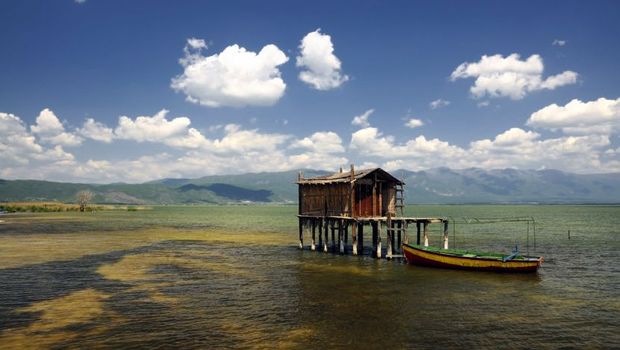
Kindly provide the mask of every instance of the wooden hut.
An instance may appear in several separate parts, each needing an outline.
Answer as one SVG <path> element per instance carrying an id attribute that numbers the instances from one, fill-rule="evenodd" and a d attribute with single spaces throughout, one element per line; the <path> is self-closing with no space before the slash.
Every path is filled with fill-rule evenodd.
<path id="1" fill-rule="evenodd" d="M 298 180 L 299 190 L 299 214 L 303 215 L 327 217 L 332 216 L 355 218 L 362 217 L 366 218 L 396 216 L 397 209 L 403 209 L 403 182 L 382 169 L 378 168 L 362 170 L 356 173 L 352 165 L 351 170 L 347 172 L 343 172 L 306 179 L 301 174 Z"/>
<path id="2" fill-rule="evenodd" d="M 319 245 L 323 251 L 328 252 L 329 232 L 331 231 L 332 250 L 345 253 L 348 242 L 348 233 L 350 227 L 352 242 L 352 251 L 354 255 L 364 251 L 363 238 L 364 225 L 370 225 L 372 232 L 372 254 L 379 259 L 382 255 L 380 229 L 385 226 L 387 241 L 387 258 L 393 258 L 395 251 L 400 249 L 401 239 L 408 240 L 406 233 L 407 227 L 410 223 L 416 223 L 418 244 L 420 240 L 421 227 L 423 227 L 425 243 L 428 239 L 427 226 L 431 223 L 444 223 L 444 244 L 447 248 L 447 220 L 440 218 L 420 218 L 404 217 L 404 182 L 382 169 L 376 168 L 356 171 L 352 164 L 350 171 L 321 176 L 306 179 L 300 171 L 297 183 L 299 187 L 299 247 L 303 249 L 303 234 L 307 229 L 312 231 L 311 250 L 316 250 L 316 230 L 319 235 Z M 338 237 L 336 242 L 336 232 Z"/>

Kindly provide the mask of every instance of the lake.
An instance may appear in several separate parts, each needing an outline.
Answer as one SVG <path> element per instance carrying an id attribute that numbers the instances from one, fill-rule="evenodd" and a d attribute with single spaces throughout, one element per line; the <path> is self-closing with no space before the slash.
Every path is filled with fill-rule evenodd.
<path id="1" fill-rule="evenodd" d="M 506 274 L 445 270 L 405 265 L 400 261 L 377 260 L 367 256 L 328 254 L 298 249 L 296 206 L 257 205 L 231 206 L 164 206 L 142 211 L 104 211 L 92 213 L 41 213 L 0 215 L 0 348 L 275 348 L 468 348 L 619 348 L 620 340 L 620 206 L 500 205 L 407 206 L 407 216 L 446 216 L 459 221 L 450 231 L 450 246 L 509 252 L 517 242 L 523 252 L 544 256 L 545 262 L 537 274 Z M 465 224 L 463 218 L 499 218 L 534 218 L 537 228 L 524 222 L 481 224 Z M 430 244 L 440 244 L 441 228 L 431 226 Z"/>

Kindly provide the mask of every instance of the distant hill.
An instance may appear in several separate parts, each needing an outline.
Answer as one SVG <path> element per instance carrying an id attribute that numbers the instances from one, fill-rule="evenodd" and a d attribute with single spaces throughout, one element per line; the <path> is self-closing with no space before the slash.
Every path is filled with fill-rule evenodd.
<path id="1" fill-rule="evenodd" d="M 396 170 L 392 173 L 406 182 L 406 203 L 431 203 L 446 204 L 469 203 L 620 203 L 620 174 L 575 174 L 552 170 L 517 170 L 513 169 L 489 170 L 474 168 L 459 170 L 444 168 L 436 168 L 423 171 Z M 194 179 L 165 179 L 139 184 L 89 184 L 65 183 L 31 180 L 0 180 L 0 201 L 53 201 L 72 202 L 77 192 L 81 190 L 89 190 L 95 193 L 94 201 L 98 203 L 137 204 L 183 204 L 255 202 L 260 203 L 297 203 L 296 181 L 298 170 L 293 171 L 252 173 L 238 175 L 210 176 Z M 329 172 L 305 169 L 304 176 L 309 177 L 328 174 Z"/>

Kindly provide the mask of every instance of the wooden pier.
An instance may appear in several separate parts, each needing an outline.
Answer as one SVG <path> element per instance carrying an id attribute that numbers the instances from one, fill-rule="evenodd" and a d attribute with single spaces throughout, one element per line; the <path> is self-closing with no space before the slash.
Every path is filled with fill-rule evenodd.
<path id="1" fill-rule="evenodd" d="M 429 224 L 440 224 L 443 231 L 443 248 L 448 249 L 448 220 L 444 218 L 418 217 L 404 217 L 404 183 L 380 168 L 363 170 L 356 172 L 352 164 L 350 172 L 341 172 L 330 175 L 305 179 L 300 171 L 297 183 L 299 187 L 299 248 L 304 249 L 304 236 L 310 238 L 309 250 L 346 254 L 350 252 L 354 255 L 363 254 L 368 251 L 372 257 L 393 259 L 402 257 L 401 243 L 408 243 L 410 238 L 408 234 L 409 228 L 415 225 L 417 244 L 429 245 Z M 364 243 L 365 226 L 369 228 L 372 244 L 367 247 Z M 349 243 L 349 230 L 351 239 Z"/>

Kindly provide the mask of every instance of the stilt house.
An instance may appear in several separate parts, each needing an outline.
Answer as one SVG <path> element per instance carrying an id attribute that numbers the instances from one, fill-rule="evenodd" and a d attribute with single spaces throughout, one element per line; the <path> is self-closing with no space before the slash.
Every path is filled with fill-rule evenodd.
<path id="1" fill-rule="evenodd" d="M 396 216 L 398 210 L 403 209 L 403 182 L 382 169 L 378 168 L 355 171 L 352 165 L 351 170 L 347 172 L 343 172 L 306 179 L 300 173 L 297 183 L 299 187 L 299 215 L 325 217 L 366 218 Z"/>
<path id="2" fill-rule="evenodd" d="M 383 255 L 381 232 L 384 228 L 387 244 L 385 257 L 392 258 L 400 256 L 401 239 L 408 243 L 407 226 L 415 223 L 417 232 L 417 244 L 420 244 L 421 235 L 423 231 L 424 244 L 428 242 L 428 225 L 432 223 L 442 223 L 444 227 L 444 247 L 447 248 L 448 236 L 447 218 L 425 218 L 403 217 L 404 201 L 403 182 L 382 169 L 378 168 L 355 171 L 353 164 L 349 172 L 340 171 L 334 174 L 305 179 L 301 171 L 298 178 L 299 198 L 298 216 L 299 220 L 299 247 L 303 250 L 304 231 L 311 231 L 312 237 L 310 249 L 316 250 L 316 234 L 318 230 L 319 249 L 327 253 L 330 231 L 332 251 L 339 251 L 342 255 L 348 250 L 349 229 L 352 237 L 351 248 L 353 255 L 364 252 L 364 226 L 369 225 L 372 232 L 372 255 L 380 259 Z"/>

